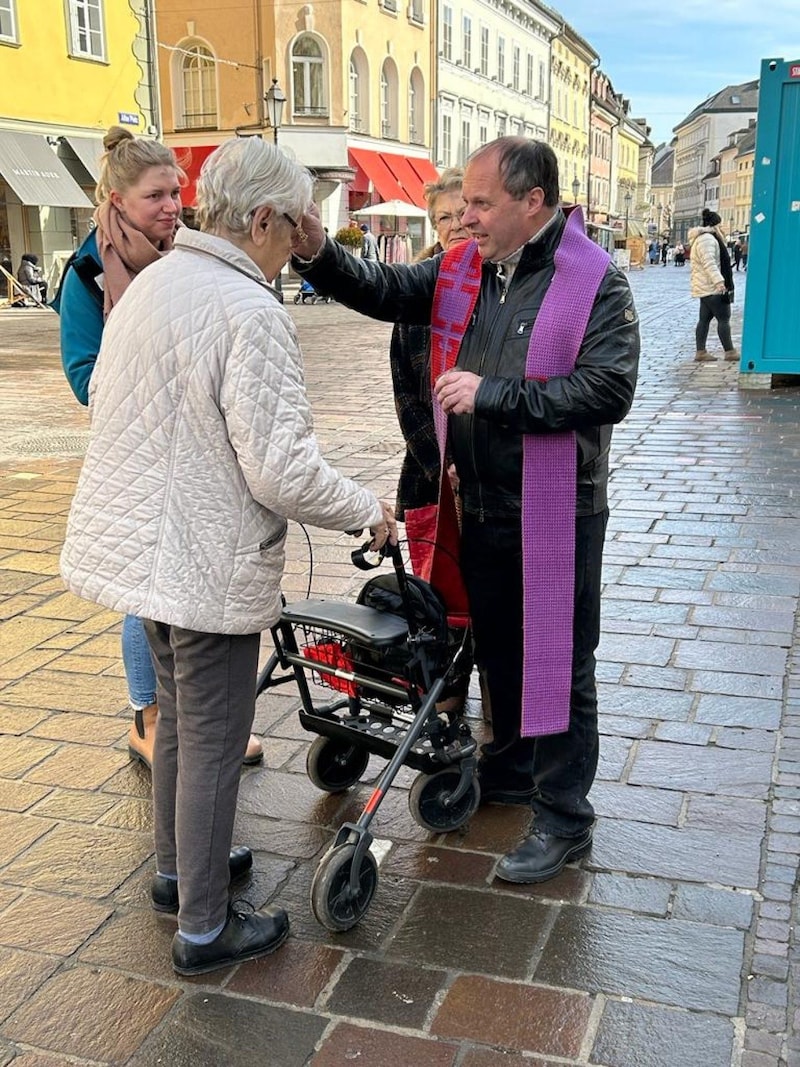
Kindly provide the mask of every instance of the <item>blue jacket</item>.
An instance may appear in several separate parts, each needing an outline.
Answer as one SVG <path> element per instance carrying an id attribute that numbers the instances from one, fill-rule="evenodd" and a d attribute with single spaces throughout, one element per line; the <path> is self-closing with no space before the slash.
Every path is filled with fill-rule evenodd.
<path id="1" fill-rule="evenodd" d="M 60 315 L 60 334 L 62 365 L 68 381 L 78 401 L 84 406 L 88 405 L 88 387 L 100 347 L 104 325 L 101 289 L 90 278 L 102 273 L 102 265 L 97 248 L 96 231 L 92 231 L 84 241 L 66 271 L 54 306 Z"/>

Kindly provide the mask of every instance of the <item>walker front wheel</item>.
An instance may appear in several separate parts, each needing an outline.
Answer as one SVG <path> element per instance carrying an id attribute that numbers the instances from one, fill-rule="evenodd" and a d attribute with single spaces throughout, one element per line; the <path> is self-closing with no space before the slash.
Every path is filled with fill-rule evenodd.
<path id="1" fill-rule="evenodd" d="M 337 739 L 320 736 L 312 742 L 307 755 L 306 766 L 308 775 L 313 784 L 322 790 L 333 793 L 344 792 L 358 781 L 366 769 L 369 759 L 369 752 L 361 746 Z"/>
<path id="2" fill-rule="evenodd" d="M 409 808 L 417 824 L 434 833 L 449 832 L 458 829 L 468 821 L 478 808 L 480 801 L 480 786 L 474 777 L 465 793 L 456 803 L 449 803 L 450 798 L 454 794 L 461 779 L 460 770 L 456 767 L 448 767 L 432 775 L 421 774 L 415 780 L 409 793 Z"/>
<path id="3" fill-rule="evenodd" d="M 355 891 L 350 884 L 356 846 L 348 843 L 334 847 L 328 851 L 319 864 L 311 885 L 311 904 L 314 915 L 323 926 L 334 932 L 347 931 L 357 924 L 367 911 L 377 887 L 378 879 L 377 863 L 369 849 L 362 855 Z"/>

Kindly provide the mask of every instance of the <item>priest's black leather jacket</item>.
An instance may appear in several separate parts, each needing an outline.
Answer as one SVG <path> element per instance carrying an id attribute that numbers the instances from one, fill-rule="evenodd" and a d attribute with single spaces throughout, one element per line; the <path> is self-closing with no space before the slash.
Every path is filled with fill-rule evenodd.
<path id="1" fill-rule="evenodd" d="M 577 516 L 596 514 L 607 506 L 608 458 L 613 425 L 622 420 L 630 409 L 635 390 L 640 342 L 638 321 L 626 275 L 610 263 L 596 298 L 575 368 L 570 375 L 542 382 L 524 378 L 530 333 L 554 272 L 554 255 L 566 222 L 562 212 L 539 239 L 527 244 L 506 292 L 502 289 L 494 263 L 483 263 L 480 295 L 459 351 L 457 366 L 481 376 L 473 414 L 449 417 L 450 450 L 458 473 L 464 510 L 488 518 L 514 517 L 521 510 L 522 434 L 575 430 L 578 453 Z M 366 315 L 385 321 L 428 324 L 441 255 L 415 264 L 385 264 L 361 261 L 329 238 L 319 256 L 309 263 L 294 259 L 294 266 L 317 290 Z"/>

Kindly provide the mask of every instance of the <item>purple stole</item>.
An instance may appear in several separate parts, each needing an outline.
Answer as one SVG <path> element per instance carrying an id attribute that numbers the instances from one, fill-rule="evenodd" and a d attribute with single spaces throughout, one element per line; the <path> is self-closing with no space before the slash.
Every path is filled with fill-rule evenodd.
<path id="1" fill-rule="evenodd" d="M 577 475 L 577 449 L 574 431 L 523 435 L 522 522 L 524 653 L 521 732 L 526 738 L 564 732 L 569 728 L 572 660 L 575 565 L 575 523 Z M 526 378 L 541 380 L 569 375 L 574 369 L 595 299 L 611 257 L 585 235 L 581 208 L 568 209 L 566 226 L 555 254 L 555 271 L 532 330 L 526 361 Z M 480 288 L 482 262 L 475 242 L 463 242 L 446 253 L 441 265 L 433 303 L 431 373 L 433 381 L 455 365 L 460 345 L 477 301 Z M 434 395 L 433 408 L 444 479 L 444 454 L 448 419 Z"/>

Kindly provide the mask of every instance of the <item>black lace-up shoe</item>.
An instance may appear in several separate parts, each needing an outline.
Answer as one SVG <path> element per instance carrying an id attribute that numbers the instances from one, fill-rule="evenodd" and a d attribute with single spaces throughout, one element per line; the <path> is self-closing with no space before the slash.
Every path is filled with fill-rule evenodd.
<path id="1" fill-rule="evenodd" d="M 558 875 L 569 861 L 584 855 L 590 850 L 592 842 L 592 831 L 590 827 L 577 838 L 568 838 L 558 837 L 536 829 L 514 850 L 502 858 L 497 865 L 496 876 L 502 880 L 514 883 L 537 883 L 546 881 Z"/>
<path id="2" fill-rule="evenodd" d="M 157 874 L 153 877 L 151 884 L 151 899 L 153 908 L 157 911 L 164 913 L 177 914 L 179 908 L 178 885 L 177 881 Z M 243 878 L 250 870 L 254 862 L 251 850 L 244 845 L 231 850 L 229 857 L 230 882 L 233 883 Z"/>
<path id="3" fill-rule="evenodd" d="M 210 944 L 193 944 L 176 934 L 172 942 L 172 962 L 174 970 L 181 975 L 197 975 L 265 956 L 275 951 L 287 939 L 289 932 L 289 922 L 287 912 L 281 906 L 271 905 L 259 911 L 244 911 L 240 901 L 230 906 L 226 923 L 220 934 Z"/>

